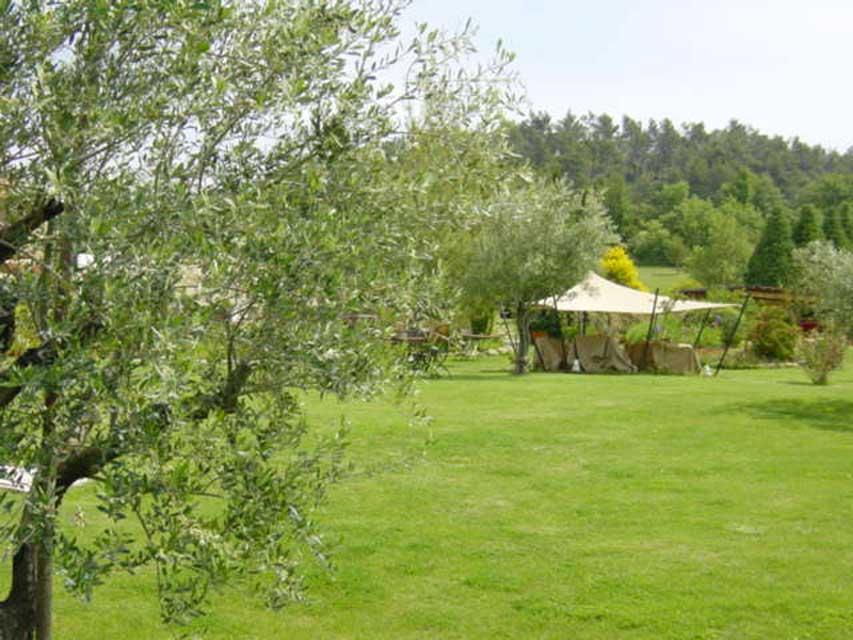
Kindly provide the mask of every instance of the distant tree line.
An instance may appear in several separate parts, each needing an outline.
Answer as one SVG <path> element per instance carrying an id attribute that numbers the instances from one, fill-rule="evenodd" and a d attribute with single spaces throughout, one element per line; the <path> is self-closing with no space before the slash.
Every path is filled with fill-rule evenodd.
<path id="1" fill-rule="evenodd" d="M 676 126 L 669 118 L 644 124 L 627 116 L 619 123 L 606 114 L 577 116 L 570 112 L 559 121 L 543 113 L 534 113 L 513 127 L 510 141 L 518 154 L 548 176 L 566 178 L 578 188 L 600 191 L 614 224 L 633 256 L 642 263 L 678 265 L 687 269 L 693 277 L 708 286 L 746 282 L 750 284 L 785 285 L 790 279 L 790 254 L 794 247 L 825 238 L 842 251 L 853 245 L 853 148 L 845 153 L 761 133 L 734 120 L 724 129 L 709 131 L 700 122 Z"/>

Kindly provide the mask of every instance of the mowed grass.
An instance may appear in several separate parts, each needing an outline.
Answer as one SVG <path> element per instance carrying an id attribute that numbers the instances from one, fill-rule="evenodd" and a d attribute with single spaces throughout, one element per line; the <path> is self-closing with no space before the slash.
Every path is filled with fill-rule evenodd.
<path id="1" fill-rule="evenodd" d="M 676 267 L 664 266 L 639 266 L 638 268 L 640 279 L 652 292 L 658 287 L 662 293 L 671 291 L 673 288 L 682 284 L 689 278 L 689 274 L 685 271 Z"/>
<path id="2" fill-rule="evenodd" d="M 335 572 L 311 572 L 307 601 L 278 612 L 266 611 L 254 596 L 236 587 L 217 596 L 211 615 L 188 629 L 209 638 L 703 638 L 853 638 L 853 362 L 825 388 L 812 387 L 798 369 L 725 371 L 717 379 L 658 376 L 584 376 L 538 373 L 519 378 L 507 375 L 505 358 L 453 363 L 450 376 L 421 383 L 416 401 L 434 417 L 429 426 L 410 426 L 406 408 L 384 402 L 344 404 L 308 399 L 309 420 L 322 429 L 348 414 L 352 422 L 353 458 L 362 463 L 377 462 L 384 468 L 336 487 L 320 520 L 335 544 Z M 153 581 L 149 573 L 133 577 L 115 576 L 86 605 L 58 592 L 56 636 L 61 639 L 172 638 L 174 633 L 157 623 Z M 79 506 L 90 513 L 92 488 L 84 487 L 68 495 L 67 518 Z"/>

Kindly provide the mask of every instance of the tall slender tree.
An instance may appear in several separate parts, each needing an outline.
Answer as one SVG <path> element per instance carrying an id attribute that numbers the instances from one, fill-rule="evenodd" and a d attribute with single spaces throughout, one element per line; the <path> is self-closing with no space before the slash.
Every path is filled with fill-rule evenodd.
<path id="1" fill-rule="evenodd" d="M 793 240 L 797 247 L 802 247 L 814 241 L 823 239 L 823 234 L 816 209 L 811 205 L 803 205 L 800 210 L 799 218 L 793 232 Z"/>
<path id="2" fill-rule="evenodd" d="M 853 244 L 853 204 L 849 201 L 844 201 L 838 208 L 840 221 L 845 233 L 849 245 Z"/>
<path id="3" fill-rule="evenodd" d="M 794 247 L 787 215 L 782 209 L 776 208 L 768 219 L 763 233 L 747 265 L 746 279 L 747 284 L 765 286 L 781 287 L 790 283 L 792 276 L 792 254 Z"/>
<path id="4" fill-rule="evenodd" d="M 832 206 L 824 209 L 823 231 L 826 238 L 829 241 L 838 249 L 844 249 L 848 247 L 849 241 L 843 225 L 840 207 Z"/>

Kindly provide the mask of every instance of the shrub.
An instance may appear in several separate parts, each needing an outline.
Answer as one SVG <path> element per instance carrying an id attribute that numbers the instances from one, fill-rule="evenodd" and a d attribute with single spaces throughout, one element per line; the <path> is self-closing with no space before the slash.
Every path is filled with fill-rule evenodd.
<path id="1" fill-rule="evenodd" d="M 712 321 L 712 326 L 719 329 L 720 339 L 720 346 L 724 346 L 737 326 L 737 330 L 731 341 L 731 347 L 735 348 L 748 339 L 751 334 L 754 323 L 753 318 L 754 316 L 753 307 L 748 306 L 746 311 L 739 324 L 737 324 L 740 313 L 740 309 L 736 308 L 723 308 L 711 313 Z M 716 301 L 718 298 L 712 298 Z"/>
<path id="2" fill-rule="evenodd" d="M 794 358 L 800 333 L 799 328 L 792 324 L 785 310 L 774 307 L 763 307 L 759 312 L 755 320 L 749 335 L 753 350 L 757 356 L 768 359 L 788 361 Z"/>
<path id="3" fill-rule="evenodd" d="M 841 367 L 847 346 L 847 340 L 843 332 L 830 329 L 814 337 L 803 341 L 800 348 L 800 354 L 802 361 L 802 367 L 815 385 L 827 385 L 830 372 Z"/>
<path id="4" fill-rule="evenodd" d="M 605 278 L 624 286 L 643 291 L 648 291 L 648 288 L 640 281 L 638 269 L 624 248 L 620 246 L 613 246 L 605 254 L 601 262 L 601 267 Z"/>
<path id="5" fill-rule="evenodd" d="M 798 292 L 805 298 L 810 298 L 809 305 L 822 324 L 832 323 L 838 330 L 845 329 L 853 334 L 853 251 L 840 251 L 827 242 L 814 242 L 794 252 L 794 263 L 796 268 Z"/>

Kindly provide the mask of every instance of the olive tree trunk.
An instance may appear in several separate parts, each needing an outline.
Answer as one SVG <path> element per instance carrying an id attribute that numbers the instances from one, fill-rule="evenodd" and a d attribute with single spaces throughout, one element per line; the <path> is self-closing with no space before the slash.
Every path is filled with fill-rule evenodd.
<path id="1" fill-rule="evenodd" d="M 523 303 L 518 303 L 516 310 L 516 325 L 518 336 L 515 347 L 515 359 L 514 374 L 523 374 L 527 371 L 528 361 L 528 355 L 530 348 L 529 313 L 528 307 Z"/>
<path id="2" fill-rule="evenodd" d="M 33 640 L 36 620 L 37 551 L 33 544 L 22 544 L 13 558 L 12 577 L 12 584 L 7 598 L 0 603 L 0 640 Z"/>
<path id="3" fill-rule="evenodd" d="M 52 636 L 51 623 L 53 562 L 51 550 L 45 546 L 35 543 L 25 543 L 20 546 L 13 559 L 12 574 L 12 584 L 6 599 L 0 602 L 0 640 L 49 640 Z"/>

